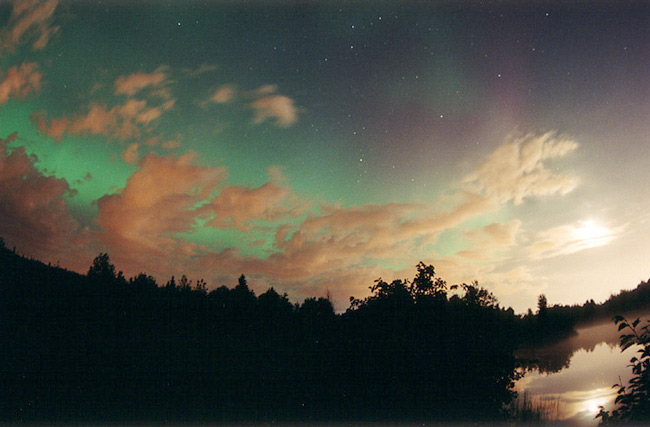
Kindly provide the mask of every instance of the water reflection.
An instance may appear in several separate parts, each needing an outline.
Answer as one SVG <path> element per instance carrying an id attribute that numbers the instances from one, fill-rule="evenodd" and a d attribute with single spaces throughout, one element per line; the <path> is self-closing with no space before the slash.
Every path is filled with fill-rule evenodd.
<path id="1" fill-rule="evenodd" d="M 630 379 L 631 373 L 628 367 L 629 360 L 639 347 L 632 347 L 621 353 L 618 343 L 619 332 L 613 323 L 609 322 L 579 329 L 577 334 L 557 343 L 535 351 L 522 351 L 518 356 L 538 360 L 532 365 L 536 367 L 517 382 L 516 388 L 520 395 L 526 392 L 531 400 L 544 407 L 557 406 L 557 419 L 581 425 L 595 425 L 599 422 L 594 419 L 600 404 L 611 411 L 616 395 L 616 389 L 611 386 L 621 380 L 625 383 Z"/>

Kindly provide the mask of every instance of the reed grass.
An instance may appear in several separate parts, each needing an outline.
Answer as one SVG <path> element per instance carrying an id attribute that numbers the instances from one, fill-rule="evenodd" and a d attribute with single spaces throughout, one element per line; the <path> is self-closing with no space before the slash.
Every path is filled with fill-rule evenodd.
<path id="1" fill-rule="evenodd" d="M 524 391 L 513 400 L 508 409 L 511 421 L 517 423 L 546 424 L 559 421 L 560 417 L 560 405 L 561 399 L 559 395 L 549 398 L 542 398 L 530 395 L 528 391 Z"/>

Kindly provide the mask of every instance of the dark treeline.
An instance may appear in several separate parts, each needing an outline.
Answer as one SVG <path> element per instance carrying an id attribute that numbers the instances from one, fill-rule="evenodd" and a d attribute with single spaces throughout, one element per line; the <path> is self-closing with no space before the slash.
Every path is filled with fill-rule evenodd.
<path id="1" fill-rule="evenodd" d="M 378 279 L 371 288 L 371 295 L 363 300 L 351 298 L 350 309 L 338 315 L 327 298 L 313 298 L 294 304 L 271 288 L 258 296 L 250 289 L 243 274 L 237 285 L 208 291 L 203 280 L 193 283 L 184 276 L 161 285 L 145 273 L 128 279 L 114 269 L 107 254 L 99 254 L 84 276 L 19 256 L 0 244 L 0 344 L 2 386 L 1 415 L 3 420 L 32 422 L 137 421 L 319 421 L 498 420 L 507 415 L 503 408 L 513 397 L 512 386 L 518 372 L 513 350 L 533 337 L 547 337 L 552 334 L 539 331 L 551 324 L 543 317 L 554 312 L 541 304 L 536 315 L 522 317 L 500 307 L 494 296 L 476 284 L 451 287 L 435 275 L 433 267 L 419 263 L 415 279 L 388 283 Z"/>
<path id="2" fill-rule="evenodd" d="M 650 309 L 650 281 L 642 282 L 633 290 L 624 290 L 600 304 L 595 303 L 593 299 L 588 300 L 583 304 L 549 306 L 545 296 L 540 294 L 536 313 L 529 309 L 527 313 L 521 317 L 520 337 L 517 354 L 521 365 L 528 370 L 536 369 L 543 373 L 551 373 L 558 372 L 569 366 L 572 355 L 580 348 L 591 351 L 598 342 L 593 342 L 587 347 L 572 347 L 569 342 L 560 340 L 576 333 L 576 328 L 581 325 L 586 326 L 591 323 L 610 321 L 613 317 L 621 314 Z"/>
<path id="3" fill-rule="evenodd" d="M 563 336 L 573 333 L 577 325 L 610 319 L 619 314 L 650 308 L 650 280 L 638 284 L 634 290 L 623 290 L 615 295 L 611 295 L 609 299 L 600 304 L 595 303 L 593 299 L 587 300 L 583 305 L 557 305 L 549 306 L 545 295 L 539 295 L 537 310 L 534 314 L 530 308 L 522 318 L 526 332 L 521 336 L 524 344 L 536 346 L 545 344 Z"/>

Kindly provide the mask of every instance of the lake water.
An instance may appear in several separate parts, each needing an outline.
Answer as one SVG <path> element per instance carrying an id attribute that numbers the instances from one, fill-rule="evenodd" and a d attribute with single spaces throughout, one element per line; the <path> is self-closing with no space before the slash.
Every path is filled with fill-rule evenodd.
<path id="1" fill-rule="evenodd" d="M 626 385 L 631 376 L 631 369 L 627 366 L 639 347 L 633 346 L 622 353 L 618 345 L 620 332 L 614 323 L 610 321 L 578 329 L 577 334 L 554 344 L 524 355 L 537 358 L 541 361 L 540 368 L 527 373 L 516 385 L 516 389 L 521 397 L 525 391 L 529 399 L 536 405 L 544 405 L 550 413 L 552 419 L 578 425 L 597 425 L 599 421 L 594 418 L 598 412 L 598 406 L 602 405 L 608 410 L 613 409 L 617 389 L 611 386 L 622 381 Z M 631 316 L 627 319 L 637 318 Z"/>

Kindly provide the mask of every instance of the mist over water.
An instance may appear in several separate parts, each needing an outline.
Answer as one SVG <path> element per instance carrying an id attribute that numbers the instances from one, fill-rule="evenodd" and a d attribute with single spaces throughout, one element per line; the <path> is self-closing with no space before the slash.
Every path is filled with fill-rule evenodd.
<path id="1" fill-rule="evenodd" d="M 539 366 L 526 373 L 516 384 L 516 390 L 521 397 L 525 392 L 535 404 L 552 408 L 551 417 L 558 421 L 579 425 L 597 425 L 599 420 L 594 417 L 598 414 L 600 405 L 609 410 L 613 409 L 617 390 L 611 386 L 622 381 L 625 385 L 632 375 L 627 365 L 639 347 L 633 346 L 622 352 L 618 344 L 620 333 L 614 323 L 607 321 L 577 329 L 577 334 L 539 349 L 519 352 L 518 356 L 538 360 Z M 628 316 L 628 320 L 638 317 L 647 318 L 648 312 L 641 316 Z"/>

